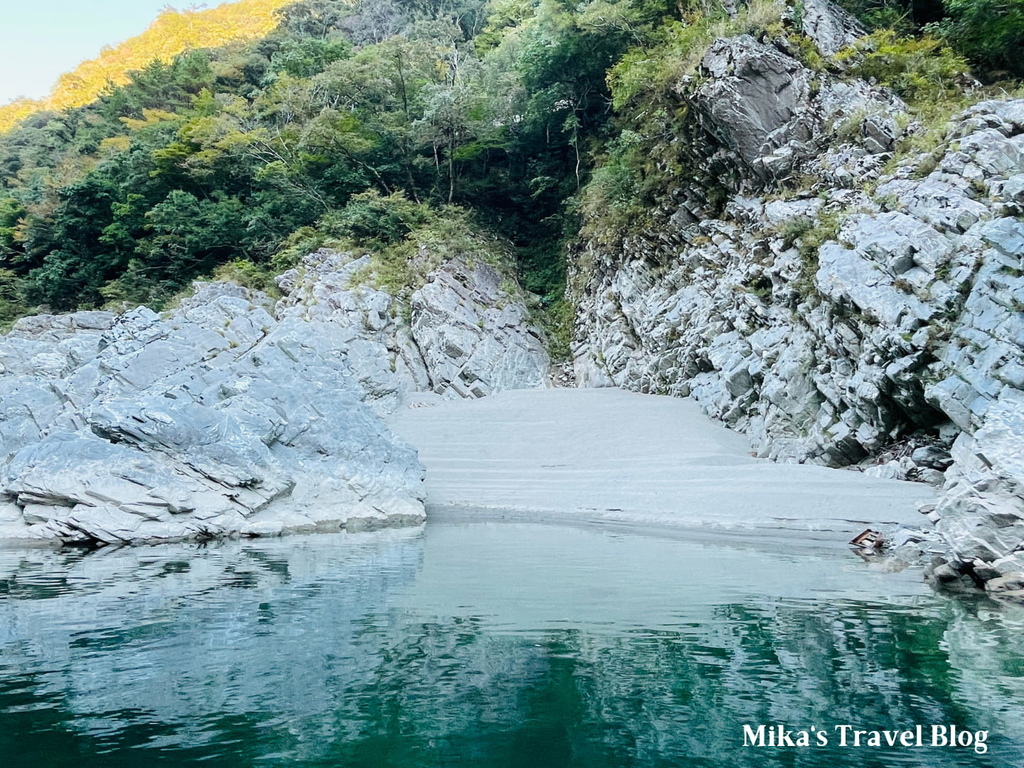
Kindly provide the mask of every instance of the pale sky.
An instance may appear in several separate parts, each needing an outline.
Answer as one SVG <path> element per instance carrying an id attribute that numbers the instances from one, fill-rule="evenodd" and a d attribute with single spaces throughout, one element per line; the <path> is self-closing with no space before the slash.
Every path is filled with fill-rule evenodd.
<path id="1" fill-rule="evenodd" d="M 73 69 L 79 62 L 95 57 L 103 46 L 116 44 L 145 30 L 161 9 L 170 5 L 181 8 L 200 4 L 185 0 L 170 2 L 166 0 L 0 0 L 0 105 L 20 96 L 38 98 L 47 94 L 59 75 Z M 220 1 L 214 0 L 205 5 L 216 6 Z"/>

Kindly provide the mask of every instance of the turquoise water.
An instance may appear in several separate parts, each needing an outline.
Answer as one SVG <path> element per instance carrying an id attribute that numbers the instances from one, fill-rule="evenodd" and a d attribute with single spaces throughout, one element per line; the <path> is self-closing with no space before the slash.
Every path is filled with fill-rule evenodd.
<path id="1" fill-rule="evenodd" d="M 0 767 L 249 766 L 469 766 L 540 768 L 548 766 L 1024 766 L 1024 611 L 938 597 L 922 586 L 918 572 L 889 573 L 842 550 L 729 540 L 693 540 L 545 525 L 432 523 L 420 530 L 84 552 L 0 549 Z M 966 747 L 841 747 L 834 727 L 843 723 L 867 730 L 950 724 L 971 732 L 988 730 L 985 755 Z M 742 725 L 826 730 L 827 746 L 744 747 Z"/>

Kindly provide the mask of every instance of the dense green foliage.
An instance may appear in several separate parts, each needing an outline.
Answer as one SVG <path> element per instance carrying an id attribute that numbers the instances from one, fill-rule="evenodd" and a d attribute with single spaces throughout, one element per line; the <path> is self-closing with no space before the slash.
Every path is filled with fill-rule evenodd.
<path id="1" fill-rule="evenodd" d="M 401 211 L 459 205 L 474 208 L 477 224 L 508 238 L 516 245 L 521 277 L 527 288 L 557 302 L 564 278 L 562 235 L 572 229 L 564 202 L 583 186 L 594 145 L 602 139 L 610 110 L 606 71 L 672 10 L 657 0 L 599 0 L 580 6 L 554 1 L 414 0 L 352 4 L 338 0 L 305 0 L 283 10 L 279 29 L 256 43 L 188 52 L 169 64 L 155 63 L 84 108 L 36 115 L 0 140 L 0 316 L 9 317 L 41 304 L 55 310 L 144 301 L 159 305 L 193 279 L 229 262 L 268 265 L 273 256 L 332 240 L 355 241 L 359 215 L 375 217 L 396 241 L 415 226 Z M 387 210 L 363 211 L 368 190 L 388 202 Z"/>
<path id="2" fill-rule="evenodd" d="M 1024 48 L 1024 0 L 837 0 L 838 4 L 850 11 L 864 23 L 870 32 L 891 29 L 901 36 L 926 34 L 941 41 L 970 62 L 976 75 L 989 82 L 1024 78 L 1024 59 L 1020 55 Z"/>
<path id="3" fill-rule="evenodd" d="M 1024 6 L 1024 0 L 945 0 L 946 15 L 926 27 L 970 59 L 991 79 L 1003 77 L 1024 78 Z"/>
<path id="4" fill-rule="evenodd" d="M 882 29 L 864 37 L 837 57 L 841 61 L 848 62 L 852 74 L 881 83 L 891 88 L 913 105 L 958 98 L 969 69 L 968 62 L 940 40 L 929 35 L 901 37 L 892 29 Z"/>
<path id="5" fill-rule="evenodd" d="M 565 245 L 579 232 L 580 212 L 602 222 L 601 231 L 586 234 L 613 240 L 645 224 L 646 213 L 677 177 L 704 182 L 711 210 L 722 178 L 695 179 L 677 150 L 702 139 L 676 84 L 689 75 L 714 37 L 750 31 L 775 42 L 817 69 L 828 65 L 771 0 L 755 0 L 730 17 L 715 0 L 588 0 L 360 0 L 303 0 L 281 10 L 278 28 L 258 41 L 187 52 L 166 63 L 156 62 L 84 107 L 35 115 L 0 139 L 0 322 L 43 306 L 55 311 L 146 302 L 159 307 L 195 278 L 220 269 L 256 285 L 309 250 L 326 245 L 359 247 L 381 254 L 378 279 L 394 282 L 408 275 L 417 237 L 444 252 L 443 238 L 467 249 L 493 250 L 492 235 L 508 240 L 518 276 L 564 326 Z M 854 71 L 891 85 L 909 98 L 931 98 L 953 88 L 967 62 L 951 46 L 993 72 L 1020 66 L 1021 0 L 948 0 L 947 10 L 905 20 L 894 0 L 849 0 L 864 19 L 902 25 L 902 35 L 881 30 L 848 54 Z M 949 45 L 917 33 L 925 23 Z M 487 245 L 473 244 L 469 231 L 486 232 Z"/>

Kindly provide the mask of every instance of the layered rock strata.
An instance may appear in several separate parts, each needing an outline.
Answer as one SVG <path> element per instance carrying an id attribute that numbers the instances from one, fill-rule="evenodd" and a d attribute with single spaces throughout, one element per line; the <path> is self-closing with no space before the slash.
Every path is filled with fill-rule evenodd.
<path id="1" fill-rule="evenodd" d="M 362 401 L 362 393 L 345 360 L 342 334 L 329 324 L 312 325 L 288 319 L 279 322 L 238 288 L 207 284 L 167 320 L 144 308 L 116 317 L 105 312 L 24 319 L 0 343 L 0 400 L 5 405 L 0 425 L 0 536 L 19 538 L 51 538 L 69 542 L 149 541 L 220 535 L 268 535 L 286 531 L 349 528 L 422 521 L 421 468 L 412 449 L 395 439 Z"/>
<path id="2" fill-rule="evenodd" d="M 427 274 L 423 283 L 406 301 L 364 279 L 371 267 L 371 257 L 325 251 L 308 255 L 300 266 L 276 279 L 285 296 L 277 306 L 279 316 L 325 322 L 346 330 L 349 361 L 372 405 L 383 412 L 391 411 L 405 392 L 432 391 L 448 399 L 481 397 L 496 391 L 547 386 L 550 363 L 541 332 L 533 325 L 516 285 L 485 261 L 461 257 L 448 260 Z"/>
<path id="3" fill-rule="evenodd" d="M 937 508 L 923 510 L 939 523 L 924 547 L 937 554 L 941 580 L 983 584 L 991 591 L 1024 589 L 1024 410 L 1024 101 L 986 101 L 954 117 L 932 151 L 895 153 L 901 135 L 926 131 L 909 120 L 900 101 L 881 89 L 808 69 L 784 50 L 746 36 L 713 43 L 694 82 L 679 84 L 681 97 L 697 115 L 705 143 L 688 155 L 697 182 L 680 179 L 658 227 L 610 248 L 593 238 L 577 249 L 572 280 L 578 309 L 574 351 L 576 376 L 584 386 L 610 385 L 695 398 L 709 414 L 750 435 L 757 454 L 784 461 L 847 465 L 887 455 L 889 462 L 868 471 L 882 476 L 928 480 L 945 488 Z"/>
<path id="4" fill-rule="evenodd" d="M 280 279 L 287 295 L 274 308 L 266 297 L 227 283 L 197 284 L 196 292 L 166 317 L 142 307 L 119 317 L 105 311 L 23 318 L 0 343 L 0 538 L 43 539 L 88 543 L 117 543 L 231 535 L 258 536 L 294 531 L 355 529 L 423 522 L 423 470 L 412 448 L 394 437 L 379 418 L 407 391 L 431 389 L 447 395 L 478 396 L 502 387 L 543 385 L 547 362 L 538 334 L 526 327 L 526 310 L 493 269 L 458 259 L 442 266 L 413 297 L 411 322 L 402 318 L 393 296 L 350 281 L 364 260 L 323 252 L 307 259 L 304 272 L 287 274 Z"/>

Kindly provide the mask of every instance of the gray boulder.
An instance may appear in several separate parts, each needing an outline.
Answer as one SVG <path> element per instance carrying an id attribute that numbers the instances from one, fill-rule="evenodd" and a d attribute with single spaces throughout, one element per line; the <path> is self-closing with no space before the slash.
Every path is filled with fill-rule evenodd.
<path id="1" fill-rule="evenodd" d="M 69 321 L 22 321 L 11 335 L 0 340 L 5 408 L 0 418 L 0 537 L 110 543 L 169 540 L 201 536 L 249 535 L 415 523 L 423 520 L 422 470 L 412 449 L 392 436 L 363 400 L 363 392 L 344 355 L 346 333 L 333 325 L 286 318 L 278 323 L 246 290 L 231 285 L 205 285 L 167 319 L 141 308 L 94 329 Z"/>
<path id="2" fill-rule="evenodd" d="M 751 191 L 811 170 L 833 185 L 850 187 L 864 174 L 876 172 L 903 132 L 897 118 L 906 112 L 906 105 L 890 92 L 859 80 L 849 81 L 809 69 L 779 46 L 761 42 L 748 35 L 715 40 L 703 56 L 697 78 L 686 77 L 675 87 L 679 95 L 693 106 L 704 135 L 689 138 L 690 145 L 681 151 L 692 156 L 698 178 L 705 178 L 720 186 L 732 185 L 738 191 Z M 860 27 L 842 22 L 842 11 L 830 16 L 828 3 L 818 3 L 803 23 L 832 24 L 836 34 L 815 43 L 825 51 L 852 41 Z M 703 192 L 690 188 L 686 197 L 701 199 Z"/>
<path id="3" fill-rule="evenodd" d="M 714 41 L 701 62 L 701 73 L 709 79 L 692 97 L 704 117 L 704 126 L 756 176 L 763 179 L 780 174 L 779 165 L 792 167 L 791 156 L 794 152 L 803 155 L 811 154 L 806 147 L 813 135 L 816 120 L 810 109 L 810 73 L 796 60 L 747 36 Z"/>
<path id="4" fill-rule="evenodd" d="M 814 42 L 820 53 L 826 56 L 832 56 L 855 41 L 867 32 L 862 25 L 849 13 L 826 0 L 803 0 L 799 5 L 801 11 L 799 20 L 801 31 Z M 789 17 L 794 16 L 797 3 L 787 9 Z"/>

